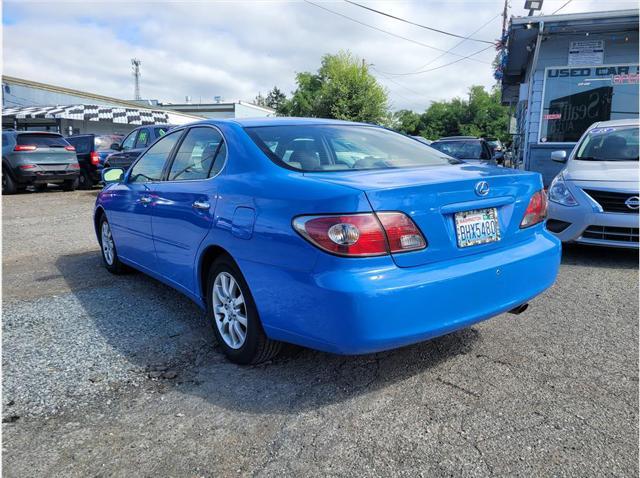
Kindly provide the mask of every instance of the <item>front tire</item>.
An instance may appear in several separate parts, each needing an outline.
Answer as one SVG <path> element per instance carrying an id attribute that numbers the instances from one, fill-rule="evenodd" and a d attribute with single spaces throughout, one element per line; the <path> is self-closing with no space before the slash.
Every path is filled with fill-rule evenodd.
<path id="1" fill-rule="evenodd" d="M 211 322 L 215 336 L 224 353 L 230 361 L 240 364 L 255 364 L 266 361 L 276 356 L 282 347 L 282 343 L 268 338 L 265 333 L 259 318 L 256 306 L 248 286 L 242 274 L 235 263 L 227 255 L 217 259 L 210 268 L 208 276 L 208 293 L 207 297 L 208 309 L 208 317 Z"/>
<path id="2" fill-rule="evenodd" d="M 108 271 L 118 275 L 126 272 L 126 266 L 119 260 L 109 223 L 106 216 L 102 215 L 100 222 L 99 236 L 100 238 L 100 244 L 103 262 Z"/>

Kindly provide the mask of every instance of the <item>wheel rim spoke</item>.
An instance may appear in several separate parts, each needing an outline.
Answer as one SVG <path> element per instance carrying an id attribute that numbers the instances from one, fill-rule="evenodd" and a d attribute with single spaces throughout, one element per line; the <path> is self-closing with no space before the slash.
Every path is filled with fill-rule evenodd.
<path id="1" fill-rule="evenodd" d="M 213 286 L 213 302 L 212 306 L 217 329 L 226 345 L 234 349 L 238 349 L 242 347 L 246 340 L 248 323 L 244 297 L 239 283 L 229 272 L 220 272 L 215 278 Z"/>

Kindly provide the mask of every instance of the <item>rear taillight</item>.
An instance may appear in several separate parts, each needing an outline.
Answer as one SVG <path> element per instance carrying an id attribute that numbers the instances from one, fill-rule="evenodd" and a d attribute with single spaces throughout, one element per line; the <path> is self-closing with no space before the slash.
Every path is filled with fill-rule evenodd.
<path id="1" fill-rule="evenodd" d="M 37 165 L 33 164 L 24 164 L 19 166 L 20 169 L 25 170 L 33 169 L 37 168 Z"/>
<path id="2" fill-rule="evenodd" d="M 91 164 L 95 166 L 99 164 L 99 155 L 96 151 L 92 151 L 90 154 L 90 160 Z"/>
<path id="3" fill-rule="evenodd" d="M 66 146 L 65 145 L 65 150 L 70 151 L 76 151 L 74 146 L 70 145 Z"/>
<path id="4" fill-rule="evenodd" d="M 533 194 L 530 200 L 519 228 L 526 228 L 544 221 L 547 215 L 547 197 L 543 189 Z"/>
<path id="5" fill-rule="evenodd" d="M 325 251 L 339 255 L 356 257 L 377 256 L 426 248 L 426 241 L 411 219 L 403 213 L 395 212 L 382 212 L 377 214 L 369 213 L 342 215 L 314 216 L 303 216 L 295 218 L 293 222 L 294 229 L 310 242 Z"/>
<path id="6" fill-rule="evenodd" d="M 35 145 L 17 145 L 14 147 L 14 151 L 20 152 L 27 151 L 33 151 L 37 149 L 37 146 Z"/>

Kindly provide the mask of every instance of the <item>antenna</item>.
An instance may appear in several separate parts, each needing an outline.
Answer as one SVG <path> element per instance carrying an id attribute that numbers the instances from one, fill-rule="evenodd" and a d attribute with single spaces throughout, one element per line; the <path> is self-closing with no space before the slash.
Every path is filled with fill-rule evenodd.
<path id="1" fill-rule="evenodd" d="M 134 77 L 134 100 L 141 100 L 140 89 L 140 72 L 141 60 L 135 58 L 131 58 L 132 69 L 132 73 Z"/>

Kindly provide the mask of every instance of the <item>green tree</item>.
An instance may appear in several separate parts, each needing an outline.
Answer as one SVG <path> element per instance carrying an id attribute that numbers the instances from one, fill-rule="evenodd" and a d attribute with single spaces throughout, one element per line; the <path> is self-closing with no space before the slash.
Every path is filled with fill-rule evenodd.
<path id="1" fill-rule="evenodd" d="M 413 111 L 404 109 L 394 112 L 391 118 L 391 123 L 389 126 L 394 129 L 409 135 L 419 135 L 420 131 L 421 115 Z"/>
<path id="2" fill-rule="evenodd" d="M 265 106 L 273 109 L 277 111 L 281 109 L 284 102 L 286 102 L 286 96 L 278 87 L 274 86 L 272 90 L 268 93 L 265 99 Z"/>
<path id="3" fill-rule="evenodd" d="M 294 116 L 319 117 L 375 123 L 384 122 L 387 116 L 387 92 L 370 73 L 366 64 L 362 61 L 348 52 L 341 52 L 335 55 L 326 54 L 323 58 L 319 69 L 316 73 L 304 72 L 296 74 L 297 88 L 290 99 L 282 103 L 279 113 Z"/>

